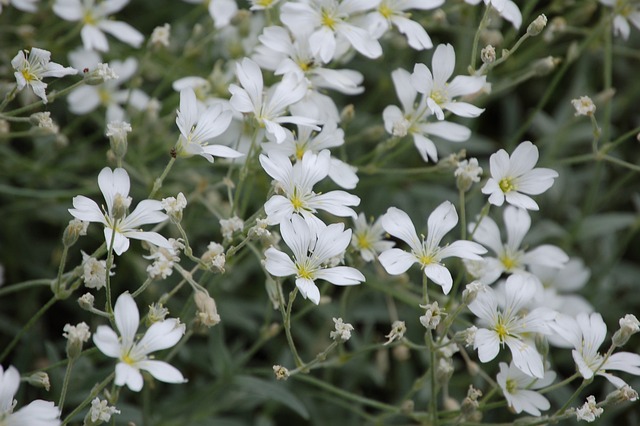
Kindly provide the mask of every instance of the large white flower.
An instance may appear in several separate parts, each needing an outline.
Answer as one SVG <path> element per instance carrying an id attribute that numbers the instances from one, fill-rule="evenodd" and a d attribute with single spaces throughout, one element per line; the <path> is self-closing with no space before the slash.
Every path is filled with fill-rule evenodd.
<path id="1" fill-rule="evenodd" d="M 454 257 L 477 260 L 481 259 L 480 254 L 486 253 L 486 249 L 475 242 L 459 240 L 443 247 L 439 246 L 443 237 L 457 225 L 458 218 L 455 208 L 451 202 L 445 201 L 436 208 L 429 216 L 427 223 L 428 230 L 426 238 L 419 239 L 414 226 L 408 215 L 403 211 L 394 207 L 389 208 L 387 212 L 381 219 L 382 227 L 391 235 L 400 239 L 408 244 L 411 250 L 410 252 L 397 248 L 392 248 L 383 252 L 379 256 L 379 261 L 389 274 L 397 275 L 405 272 L 415 263 L 419 263 L 426 276 L 442 288 L 446 295 L 451 289 L 453 281 L 450 271 L 440 263 L 445 258 Z"/>
<path id="2" fill-rule="evenodd" d="M 36 12 L 37 8 L 36 4 L 37 4 L 39 0 L 2 0 L 0 3 L 0 13 L 2 13 L 4 6 L 8 6 L 9 4 L 13 5 L 17 9 L 26 12 Z"/>
<path id="3" fill-rule="evenodd" d="M 540 389 L 549 385 L 555 380 L 556 373 L 552 371 L 546 371 L 543 379 L 537 379 L 525 374 L 512 363 L 509 365 L 503 362 L 499 363 L 500 371 L 496 376 L 496 380 L 502 391 L 508 404 L 517 413 L 525 412 L 534 416 L 541 416 L 541 410 L 547 410 L 551 407 L 549 401 L 534 389 Z"/>
<path id="4" fill-rule="evenodd" d="M 0 365 L 0 425 L 7 426 L 58 426 L 61 424 L 60 417 L 60 411 L 52 402 L 41 400 L 36 400 L 18 410 L 19 411 L 13 412 L 16 402 L 13 398 L 17 392 L 20 382 L 20 375 L 18 371 L 14 366 L 9 366 L 5 371 Z"/>
<path id="5" fill-rule="evenodd" d="M 433 115 L 427 104 L 429 97 L 425 94 L 416 104 L 417 91 L 411 83 L 411 76 L 405 69 L 397 69 L 391 74 L 395 89 L 403 110 L 394 105 L 387 106 L 383 112 L 384 125 L 387 132 L 397 137 L 412 136 L 416 148 L 425 162 L 432 160 L 438 162 L 438 155 L 436 147 L 430 136 L 436 136 L 454 142 L 464 142 L 470 137 L 471 132 L 467 127 L 446 121 L 428 122 L 428 118 Z"/>
<path id="6" fill-rule="evenodd" d="M 318 279 L 325 280 L 336 285 L 355 285 L 365 281 L 364 275 L 355 268 L 344 266 L 326 266 L 335 258 L 341 256 L 349 244 L 351 237 L 351 230 L 344 230 L 344 223 L 326 225 L 320 222 L 311 227 L 301 216 L 294 216 L 290 219 L 284 220 L 280 225 L 280 231 L 283 239 L 293 253 L 294 261 L 286 254 L 272 247 L 266 250 L 265 268 L 271 274 L 278 277 L 284 277 L 292 275 L 296 276 L 296 286 L 304 297 L 310 299 L 313 303 L 318 304 L 320 299 L 320 291 L 314 282 Z"/>
<path id="7" fill-rule="evenodd" d="M 168 216 L 162 212 L 162 203 L 157 200 L 142 200 L 130 214 L 126 214 L 131 201 L 129 196 L 130 182 L 128 174 L 125 169 L 117 168 L 113 172 L 110 168 L 104 167 L 98 177 L 98 184 L 106 202 L 106 210 L 100 208 L 96 202 L 84 196 L 77 196 L 73 198 L 73 208 L 68 211 L 76 218 L 84 221 L 102 223 L 105 227 L 103 232 L 108 247 L 111 243 L 113 237 L 113 249 L 118 256 L 129 249 L 129 238 L 144 240 L 160 247 L 171 249 L 171 244 L 166 238 L 155 232 L 143 232 L 138 229 L 141 225 L 157 223 L 167 220 Z"/>
<path id="8" fill-rule="evenodd" d="M 200 155 L 213 163 L 213 156 L 228 158 L 236 158 L 242 156 L 243 154 L 229 147 L 222 145 L 209 145 L 208 141 L 226 131 L 230 124 L 233 113 L 229 110 L 224 110 L 220 103 L 209 107 L 203 111 L 199 111 L 198 104 L 194 91 L 190 88 L 180 91 L 180 108 L 177 112 L 176 123 L 182 134 L 179 138 L 177 152 L 186 155 Z"/>
<path id="9" fill-rule="evenodd" d="M 640 5 L 636 4 L 629 0 L 598 0 L 603 4 L 612 8 L 613 8 L 614 17 L 613 22 L 613 30 L 615 35 L 621 36 L 624 40 L 628 40 L 630 33 L 630 23 L 639 30 L 640 28 Z"/>
<path id="10" fill-rule="evenodd" d="M 378 218 L 375 222 L 369 223 L 365 217 L 364 213 L 360 213 L 358 217 L 354 222 L 354 229 L 351 244 L 353 248 L 359 252 L 364 261 L 369 262 L 373 261 L 379 254 L 394 247 L 395 243 L 384 239 L 385 230 L 383 229 L 381 221 L 382 216 Z"/>
<path id="11" fill-rule="evenodd" d="M 16 79 L 18 92 L 26 86 L 30 86 L 35 94 L 42 99 L 45 104 L 48 102 L 45 90 L 48 85 L 41 80 L 46 77 L 62 77 L 68 75 L 74 75 L 78 72 L 74 68 L 66 67 L 50 61 L 51 52 L 37 48 L 33 48 L 29 51 L 19 51 L 12 60 L 11 63 L 15 71 L 14 75 Z"/>
<path id="12" fill-rule="evenodd" d="M 491 155 L 490 160 L 490 167 L 491 177 L 482 189 L 482 193 L 489 195 L 489 203 L 500 207 L 505 201 L 517 207 L 530 210 L 539 210 L 539 206 L 532 198 L 524 194 L 538 195 L 544 192 L 552 186 L 558 173 L 552 169 L 544 168 L 534 168 L 539 158 L 538 148 L 529 141 L 525 141 L 517 146 L 511 156 L 503 149 Z"/>
<path id="13" fill-rule="evenodd" d="M 494 282 L 504 273 L 524 273 L 530 266 L 537 265 L 560 269 L 569 261 L 568 255 L 557 246 L 545 244 L 527 251 L 521 248 L 523 240 L 530 228 L 531 219 L 527 211 L 513 206 L 508 206 L 504 211 L 504 225 L 506 229 L 507 240 L 504 244 L 501 239 L 500 230 L 497 224 L 490 217 L 484 217 L 477 227 L 476 231 L 473 236 L 474 240 L 495 252 L 496 257 L 484 257 L 485 264 L 483 274 L 477 278 L 486 285 Z M 468 228 L 471 233 L 476 225 L 475 223 L 470 223 Z"/>
<path id="14" fill-rule="evenodd" d="M 603 376 L 619 389 L 626 384 L 623 380 L 609 373 L 608 370 L 621 371 L 640 376 L 640 355 L 628 352 L 617 352 L 605 359 L 598 351 L 605 339 L 607 332 L 607 326 L 599 313 L 579 313 L 575 319 L 566 315 L 559 315 L 551 326 L 558 336 L 564 339 L 573 347 L 572 354 L 579 372 L 585 379 L 589 379 L 596 375 Z"/>
<path id="15" fill-rule="evenodd" d="M 478 294 L 476 298 L 468 307 L 480 320 L 480 328 L 475 332 L 474 349 L 478 349 L 478 356 L 481 362 L 488 362 L 492 360 L 498 355 L 501 346 L 507 345 L 511 351 L 514 365 L 526 374 L 533 377 L 544 378 L 543 358 L 536 349 L 531 333 L 550 334 L 549 323 L 557 314 L 546 308 L 538 308 L 526 313 L 525 308 L 536 295 L 538 287 L 529 276 L 517 274 L 509 277 L 506 282 L 504 306 L 500 308 L 498 294 L 491 288 L 486 286 Z"/>
<path id="16" fill-rule="evenodd" d="M 109 46 L 105 32 L 134 47 L 139 47 L 144 40 L 144 36 L 130 25 L 124 22 L 110 19 L 110 15 L 119 11 L 128 4 L 130 0 L 106 0 L 98 2 L 94 0 L 56 0 L 53 6 L 54 13 L 63 19 L 69 21 L 82 21 L 83 25 L 81 32 L 81 37 L 85 48 L 90 50 L 109 51 Z"/>
<path id="17" fill-rule="evenodd" d="M 336 0 L 310 0 L 306 2 L 289 2 L 284 4 L 281 9 L 281 21 L 296 34 L 309 34 L 309 43 L 312 53 L 326 63 L 334 59 L 338 50 L 338 45 L 345 40 L 359 52 L 370 58 L 379 58 L 382 54 L 382 48 L 380 44 L 370 32 L 349 22 L 352 16 L 372 9 L 379 0 L 360 0 L 356 1 L 348 0 L 344 1 Z"/>
<path id="18" fill-rule="evenodd" d="M 138 308 L 132 296 L 128 293 L 124 293 L 118 297 L 114 309 L 115 323 L 121 337 L 109 326 L 99 326 L 93 336 L 93 341 L 100 351 L 109 357 L 119 359 L 115 369 L 115 379 L 114 383 L 118 386 L 126 385 L 130 390 L 137 392 L 143 388 L 143 378 L 140 370 L 147 371 L 158 380 L 168 383 L 182 383 L 187 382 L 180 371 L 166 362 L 151 359 L 150 353 L 172 347 L 181 339 L 185 331 L 185 325 L 180 323 L 178 319 L 171 318 L 153 323 L 138 342 L 135 338 L 140 320 Z"/>
<path id="19" fill-rule="evenodd" d="M 453 98 L 474 94 L 481 90 L 486 83 L 486 76 L 456 76 L 452 81 L 448 82 L 455 68 L 455 52 L 453 46 L 449 44 L 439 44 L 432 57 L 432 73 L 426 65 L 419 63 L 414 66 L 414 71 L 411 77 L 413 85 L 417 91 L 427 96 L 427 105 L 439 120 L 444 120 L 444 109 L 456 115 L 463 117 L 477 117 L 485 110 L 469 103 L 457 101 Z"/>
<path id="20" fill-rule="evenodd" d="M 260 154 L 260 162 L 263 168 L 276 182 L 277 187 L 282 191 L 282 195 L 278 194 L 273 195 L 265 204 L 264 208 L 267 215 L 267 220 L 270 225 L 278 224 L 290 219 L 294 214 L 300 215 L 310 222 L 317 222 L 321 221 L 314 215 L 318 210 L 323 210 L 340 217 L 356 217 L 356 212 L 348 206 L 358 206 L 361 198 L 343 191 L 339 190 L 318 194 L 313 191 L 313 186 L 328 175 L 330 168 L 330 154 L 328 150 L 323 150 L 317 155 L 309 151 L 304 154 L 302 159 L 293 164 L 286 155 L 273 152 L 268 155 Z"/>
<path id="21" fill-rule="evenodd" d="M 267 93 L 263 95 L 264 86 L 262 73 L 258 65 L 252 59 L 246 58 L 236 64 L 236 74 L 242 87 L 232 84 L 228 88 L 232 95 L 230 102 L 233 108 L 242 113 L 252 113 L 259 124 L 265 127 L 268 134 L 274 137 L 277 143 L 282 143 L 287 136 L 281 123 L 291 123 L 315 126 L 316 121 L 309 118 L 297 116 L 285 116 L 286 109 L 303 98 L 307 89 L 307 85 L 302 76 L 295 73 L 286 74 L 280 83 L 273 86 Z"/>
<path id="22" fill-rule="evenodd" d="M 379 38 L 393 26 L 396 26 L 401 33 L 406 35 L 409 45 L 416 50 L 430 49 L 433 45 L 429 36 L 423 26 L 419 23 L 410 19 L 411 14 L 406 12 L 411 9 L 428 10 L 437 8 L 443 4 L 445 0 L 381 0 L 377 6 L 376 10 L 367 16 L 371 31 L 374 37 Z"/>
<path id="23" fill-rule="evenodd" d="M 486 7 L 492 7 L 498 11 L 503 18 L 512 23 L 517 30 L 521 25 L 522 21 L 522 15 L 519 8 L 516 3 L 510 0 L 465 0 L 465 2 L 469 4 L 476 5 L 480 3 L 480 1 L 484 1 Z"/>
<path id="24" fill-rule="evenodd" d="M 214 27 L 217 29 L 223 28 L 229 25 L 232 19 L 236 14 L 238 10 L 238 7 L 235 0 L 182 0 L 194 4 L 204 3 L 214 23 Z"/>

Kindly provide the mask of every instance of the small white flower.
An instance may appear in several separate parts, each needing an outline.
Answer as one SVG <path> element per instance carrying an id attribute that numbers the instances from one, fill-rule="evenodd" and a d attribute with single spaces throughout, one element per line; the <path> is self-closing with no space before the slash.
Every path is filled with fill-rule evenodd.
<path id="1" fill-rule="evenodd" d="M 35 400 L 15 412 L 13 411 L 17 402 L 14 398 L 20 383 L 20 375 L 18 371 L 14 366 L 9 366 L 5 371 L 0 365 L 0 421 L 2 425 L 11 426 L 33 425 L 42 426 L 61 426 L 60 411 L 52 402 L 41 400 Z"/>
<path id="2" fill-rule="evenodd" d="M 243 156 L 243 154 L 227 146 L 215 144 L 209 144 L 210 140 L 224 133 L 229 127 L 233 115 L 232 111 L 223 109 L 222 104 L 216 104 L 201 112 L 198 107 L 198 103 L 193 89 L 188 88 L 180 91 L 180 107 L 177 113 L 176 123 L 181 133 L 176 147 L 178 154 L 186 156 L 199 155 L 213 163 L 214 157 L 235 158 Z"/>
<path id="3" fill-rule="evenodd" d="M 404 321 L 393 321 L 390 333 L 385 336 L 388 340 L 383 345 L 388 345 L 394 341 L 399 340 L 403 338 L 406 331 L 406 326 Z"/>
<path id="4" fill-rule="evenodd" d="M 126 139 L 128 133 L 132 132 L 132 128 L 130 123 L 123 121 L 116 120 L 110 121 L 107 125 L 107 129 L 105 133 L 107 137 L 119 139 Z"/>
<path id="5" fill-rule="evenodd" d="M 176 216 L 181 215 L 184 209 L 187 205 L 187 201 L 186 198 L 182 192 L 179 192 L 177 197 L 168 197 L 161 200 L 162 207 L 169 216 Z"/>
<path id="6" fill-rule="evenodd" d="M 342 318 L 332 318 L 335 326 L 335 330 L 330 332 L 330 338 L 336 341 L 346 342 L 351 336 L 351 332 L 355 329 L 351 324 L 343 322 Z"/>
<path id="7" fill-rule="evenodd" d="M 120 414 L 120 410 L 118 410 L 113 406 L 109 406 L 107 400 L 101 400 L 97 397 L 91 401 L 91 407 L 89 412 L 89 416 L 92 422 L 108 422 L 113 414 Z"/>
<path id="8" fill-rule="evenodd" d="M 415 65 L 411 80 L 415 89 L 427 97 L 426 101 L 429 108 L 439 120 L 445 119 L 443 110 L 447 110 L 456 115 L 463 117 L 477 117 L 485 110 L 466 102 L 454 101 L 455 97 L 470 95 L 479 92 L 486 83 L 486 76 L 456 76 L 452 81 L 448 82 L 455 68 L 455 52 L 453 46 L 449 44 L 440 44 L 434 52 L 432 60 L 432 73 L 426 65 L 419 63 Z"/>
<path id="9" fill-rule="evenodd" d="M 426 310 L 425 314 L 419 318 L 420 322 L 426 329 L 431 330 L 436 329 L 445 313 L 443 311 L 439 306 L 437 300 L 431 304 L 425 305 L 419 305 Z"/>
<path id="10" fill-rule="evenodd" d="M 536 379 L 525 374 L 512 363 L 508 367 L 506 363 L 500 362 L 500 371 L 497 375 L 496 380 L 500 387 L 510 407 L 517 413 L 525 412 L 533 416 L 540 416 L 542 411 L 550 409 L 550 402 L 543 396 L 534 390 L 549 386 L 555 379 L 557 373 L 550 371 L 546 371 L 543 379 Z"/>
<path id="11" fill-rule="evenodd" d="M 82 264 L 83 272 L 83 276 L 82 276 L 85 286 L 89 288 L 94 288 L 99 290 L 106 285 L 106 260 L 98 260 L 81 251 L 83 259 Z M 110 275 L 114 275 L 114 272 L 110 271 Z M 116 265 L 112 265 L 113 268 Z"/>
<path id="12" fill-rule="evenodd" d="M 590 97 L 586 96 L 582 96 L 577 99 L 573 99 L 571 102 L 576 111 L 575 116 L 590 116 L 594 114 L 596 110 L 596 107 Z"/>
<path id="13" fill-rule="evenodd" d="M 241 232 L 244 227 L 244 221 L 238 217 L 235 216 L 228 219 L 221 219 L 220 222 L 221 230 L 224 240 L 231 240 L 235 232 Z"/>
<path id="14" fill-rule="evenodd" d="M 144 37 L 141 33 L 127 23 L 111 19 L 110 15 L 120 11 L 130 0 L 106 0 L 99 2 L 92 0 L 56 0 L 53 6 L 54 13 L 66 21 L 81 21 L 83 25 L 81 32 L 81 37 L 86 50 L 109 51 L 109 45 L 104 32 L 108 33 L 122 41 L 136 48 L 142 44 Z"/>
<path id="15" fill-rule="evenodd" d="M 73 327 L 71 324 L 66 324 L 63 329 L 63 337 L 64 337 L 71 341 L 76 341 L 84 343 L 88 341 L 91 335 L 89 327 L 86 323 L 82 322 Z"/>
<path id="16" fill-rule="evenodd" d="M 167 220 L 167 215 L 161 212 L 162 202 L 155 200 L 144 200 L 140 202 L 134 211 L 129 214 L 125 213 L 132 199 L 128 197 L 130 186 L 129 176 L 125 169 L 117 168 L 115 170 L 105 167 L 98 176 L 98 184 L 107 204 L 106 211 L 100 209 L 94 201 L 84 196 L 76 196 L 73 200 L 73 208 L 68 211 L 76 218 L 90 222 L 99 222 L 105 226 L 104 231 L 105 240 L 109 248 L 113 240 L 113 249 L 118 256 L 129 249 L 129 238 L 144 240 L 161 247 L 171 248 L 170 244 L 166 238 L 155 232 L 143 232 L 138 229 L 141 225 L 157 223 Z"/>
<path id="17" fill-rule="evenodd" d="M 288 255 L 273 247 L 266 250 L 265 269 L 271 274 L 278 277 L 295 276 L 296 280 L 296 285 L 302 295 L 317 305 L 320 300 L 320 291 L 314 282 L 318 279 L 325 280 L 333 284 L 342 286 L 359 284 L 365 280 L 364 275 L 355 268 L 344 266 L 326 267 L 327 263 L 330 259 L 343 253 L 347 247 L 351 238 L 351 230 L 344 230 L 343 223 L 326 225 L 319 221 L 311 226 L 300 216 L 294 215 L 290 220 L 286 219 L 280 223 L 280 232 L 284 241 L 293 253 L 293 261 Z"/>
<path id="18" fill-rule="evenodd" d="M 18 92 L 26 86 L 30 86 L 35 94 L 42 99 L 45 105 L 48 101 L 45 90 L 48 85 L 42 81 L 43 78 L 50 77 L 60 77 L 77 74 L 77 70 L 70 67 L 64 67 L 61 65 L 50 61 L 51 52 L 34 47 L 29 51 L 19 51 L 12 60 L 11 63 L 15 71 L 14 75 L 16 79 Z"/>
<path id="19" fill-rule="evenodd" d="M 165 23 L 165 24 L 161 26 L 157 26 L 153 31 L 150 39 L 152 44 L 159 46 L 169 47 L 170 43 L 171 26 L 169 23 Z"/>
<path id="20" fill-rule="evenodd" d="M 480 178 L 484 170 L 479 166 L 477 158 L 472 158 L 468 160 L 467 159 L 458 162 L 456 170 L 454 171 L 454 175 L 457 179 L 457 185 L 460 190 L 467 191 L 471 187 L 472 183 L 476 183 L 480 181 Z"/>
<path id="21" fill-rule="evenodd" d="M 441 203 L 430 215 L 427 222 L 428 230 L 426 238 L 419 239 L 414 226 L 408 215 L 403 211 L 394 207 L 389 208 L 387 212 L 382 218 L 382 226 L 389 234 L 400 239 L 409 245 L 410 252 L 397 248 L 390 248 L 379 255 L 379 261 L 389 274 L 396 275 L 404 273 L 415 263 L 419 263 L 427 277 L 442 288 L 444 293 L 448 294 L 451 289 L 453 282 L 451 274 L 447 268 L 441 264 L 442 260 L 449 257 L 454 257 L 477 260 L 481 259 L 480 254 L 486 253 L 486 249 L 475 242 L 459 240 L 441 247 L 439 245 L 445 234 L 452 230 L 458 222 L 458 218 L 454 205 L 448 201 Z"/>
<path id="22" fill-rule="evenodd" d="M 351 244 L 352 247 L 359 252 L 364 261 L 369 262 L 373 261 L 379 254 L 393 247 L 396 243 L 384 239 L 385 232 L 382 226 L 380 216 L 374 223 L 369 223 L 365 217 L 364 213 L 360 213 L 354 222 L 354 226 Z"/>
<path id="23" fill-rule="evenodd" d="M 222 245 L 211 241 L 207 247 L 207 251 L 201 256 L 202 261 L 209 266 L 214 270 L 223 273 L 226 262 L 226 258 L 224 248 Z"/>
<path id="24" fill-rule="evenodd" d="M 482 189 L 482 193 L 489 195 L 489 203 L 500 207 L 505 201 L 517 207 L 530 210 L 539 210 L 538 204 L 531 198 L 524 194 L 538 195 L 544 192 L 552 186 L 558 173 L 552 169 L 544 168 L 534 168 L 539 156 L 538 148 L 529 141 L 525 141 L 518 145 L 510 157 L 503 148 L 490 156 L 490 167 L 491 177 Z"/>
<path id="25" fill-rule="evenodd" d="M 100 351 L 110 357 L 119 359 L 115 371 L 115 379 L 114 383 L 118 386 L 126 385 L 131 391 L 138 392 L 143 388 L 143 377 L 139 370 L 145 370 L 158 380 L 168 383 L 182 383 L 186 382 L 180 371 L 166 362 L 152 359 L 149 354 L 156 351 L 173 347 L 180 339 L 185 331 L 185 325 L 176 319 L 169 319 L 152 324 L 138 342 L 135 338 L 139 324 L 139 313 L 136 303 L 129 293 L 124 293 L 118 297 L 114 309 L 115 322 L 121 337 L 109 326 L 99 326 L 93 336 L 93 341 Z"/>
<path id="26" fill-rule="evenodd" d="M 602 414 L 604 410 L 600 407 L 598 407 L 594 396 L 590 394 L 587 399 L 584 405 L 576 410 L 576 416 L 578 421 L 583 420 L 587 422 L 592 422 Z"/>

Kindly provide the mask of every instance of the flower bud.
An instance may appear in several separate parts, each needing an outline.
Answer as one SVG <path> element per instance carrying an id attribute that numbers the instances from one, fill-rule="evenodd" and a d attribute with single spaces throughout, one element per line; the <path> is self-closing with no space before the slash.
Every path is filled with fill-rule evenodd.
<path id="1" fill-rule="evenodd" d="M 51 390 L 50 389 L 50 380 L 48 374 L 45 372 L 37 372 L 27 377 L 27 381 L 30 385 L 43 388 L 47 391 Z"/>
<path id="2" fill-rule="evenodd" d="M 187 202 L 186 198 L 181 191 L 176 197 L 168 197 L 161 200 L 162 207 L 166 212 L 172 222 L 177 224 L 181 222 L 183 215 L 183 209 L 187 206 Z"/>
<path id="3" fill-rule="evenodd" d="M 551 73 L 562 60 L 559 58 L 555 58 L 549 55 L 548 57 L 540 59 L 534 62 L 533 67 L 534 73 L 535 71 L 536 76 L 545 76 Z"/>
<path id="4" fill-rule="evenodd" d="M 79 298 L 77 300 L 80 307 L 85 310 L 89 310 L 93 309 L 94 305 L 95 298 L 94 297 L 91 293 L 85 293 L 84 295 Z"/>
<path id="5" fill-rule="evenodd" d="M 577 99 L 573 99 L 571 102 L 576 112 L 575 113 L 576 116 L 591 116 L 596 112 L 596 107 L 594 103 L 590 97 L 586 96 L 582 96 Z"/>
<path id="6" fill-rule="evenodd" d="M 99 85 L 107 81 L 117 79 L 120 77 L 110 68 L 108 64 L 101 63 L 97 65 L 96 69 L 93 70 L 84 74 L 84 78 L 85 84 L 90 85 Z"/>
<path id="7" fill-rule="evenodd" d="M 347 104 L 342 110 L 340 114 L 340 119 L 343 126 L 348 125 L 354 119 L 355 115 L 355 108 L 353 104 Z"/>
<path id="8" fill-rule="evenodd" d="M 204 291 L 196 291 L 194 294 L 194 299 L 198 310 L 197 314 L 197 318 L 204 326 L 211 327 L 217 324 L 221 321 L 220 317 L 217 312 L 217 308 L 214 299 Z"/>
<path id="9" fill-rule="evenodd" d="M 75 326 L 68 324 L 65 325 L 63 329 L 63 335 L 67 340 L 66 352 L 69 359 L 74 360 L 78 358 L 82 350 L 83 343 L 88 341 L 91 335 L 89 327 L 86 323 L 82 322 Z"/>
<path id="10" fill-rule="evenodd" d="M 605 400 L 605 404 L 617 404 L 628 401 L 632 402 L 638 400 L 638 393 L 632 388 L 626 384 L 620 388 L 608 394 Z"/>
<path id="11" fill-rule="evenodd" d="M 78 219 L 72 219 L 67 226 L 64 231 L 62 241 L 65 247 L 70 247 L 74 245 L 77 241 L 80 236 L 86 235 L 89 222 L 82 221 Z"/>
<path id="12" fill-rule="evenodd" d="M 406 330 L 406 326 L 404 321 L 394 321 L 390 333 L 385 336 L 388 340 L 383 344 L 387 345 L 396 340 L 402 339 Z"/>
<path id="13" fill-rule="evenodd" d="M 131 197 L 123 197 L 120 193 L 116 193 L 114 198 L 112 212 L 114 220 L 120 220 L 124 218 L 130 205 L 132 200 Z"/>
<path id="14" fill-rule="evenodd" d="M 547 24 L 547 18 L 544 14 L 540 14 L 528 27 L 527 30 L 527 34 L 530 36 L 537 36 L 544 29 Z"/>
<path id="15" fill-rule="evenodd" d="M 462 296 L 462 300 L 464 304 L 468 305 L 472 303 L 476 299 L 478 292 L 485 290 L 485 285 L 478 281 L 473 281 L 467 285 L 463 291 Z"/>
<path id="16" fill-rule="evenodd" d="M 132 128 L 129 123 L 120 121 L 111 121 L 107 126 L 106 136 L 110 138 L 110 146 L 113 153 L 117 159 L 123 159 L 126 153 L 128 146 L 127 134 L 131 132 Z"/>
<path id="17" fill-rule="evenodd" d="M 627 343 L 627 342 L 632 335 L 640 331 L 640 323 L 636 317 L 632 314 L 628 314 L 619 320 L 620 329 L 614 333 L 612 338 L 612 342 L 614 346 L 620 347 Z"/>

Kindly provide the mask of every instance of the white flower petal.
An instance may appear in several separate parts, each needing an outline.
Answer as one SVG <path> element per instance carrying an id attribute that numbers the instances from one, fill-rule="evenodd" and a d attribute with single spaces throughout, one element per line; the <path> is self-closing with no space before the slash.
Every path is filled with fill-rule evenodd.
<path id="1" fill-rule="evenodd" d="M 381 264 L 390 275 L 398 275 L 407 271 L 412 265 L 418 261 L 415 256 L 403 250 L 396 248 L 392 248 L 381 253 L 378 258 Z"/>
<path id="2" fill-rule="evenodd" d="M 122 346 L 126 348 L 130 347 L 133 343 L 139 324 L 139 312 L 136 304 L 132 296 L 127 291 L 117 298 L 114 308 L 114 312 L 115 322 L 122 339 Z"/>
<path id="3" fill-rule="evenodd" d="M 135 392 L 139 392 L 143 386 L 143 379 L 142 375 L 139 370 L 130 365 L 123 362 L 119 362 L 116 366 L 115 371 L 115 378 L 114 383 L 118 386 L 122 386 L 126 385 L 129 389 Z"/>
<path id="4" fill-rule="evenodd" d="M 104 354 L 109 357 L 115 358 L 119 358 L 121 355 L 122 348 L 117 334 L 110 327 L 102 325 L 103 326 L 98 326 L 96 331 L 93 335 L 93 341 L 97 348 Z"/>
<path id="5" fill-rule="evenodd" d="M 316 278 L 325 280 L 336 285 L 355 285 L 365 281 L 365 277 L 361 272 L 354 268 L 345 266 L 337 266 L 337 267 L 322 269 L 316 273 Z"/>
<path id="6" fill-rule="evenodd" d="M 157 380 L 167 383 L 185 383 L 187 381 L 179 370 L 168 363 L 163 361 L 153 360 L 144 360 L 137 363 L 136 365 L 139 369 L 147 371 Z"/>
<path id="7" fill-rule="evenodd" d="M 298 278 L 296 281 L 296 285 L 303 297 L 311 300 L 314 304 L 318 305 L 320 300 L 320 293 L 318 288 L 315 284 L 313 280 L 302 278 Z"/>

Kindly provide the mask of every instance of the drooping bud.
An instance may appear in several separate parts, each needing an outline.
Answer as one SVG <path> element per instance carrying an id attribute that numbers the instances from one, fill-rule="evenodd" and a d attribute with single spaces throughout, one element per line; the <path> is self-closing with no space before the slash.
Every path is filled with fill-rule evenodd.
<path id="1" fill-rule="evenodd" d="M 47 391 L 51 390 L 50 389 L 50 380 L 48 374 L 45 372 L 37 372 L 27 377 L 27 381 L 30 385 L 43 388 Z"/>
<path id="2" fill-rule="evenodd" d="M 220 317 L 217 312 L 217 308 L 214 299 L 204 291 L 196 291 L 194 294 L 194 298 L 196 305 L 198 309 L 197 316 L 198 320 L 204 325 L 208 327 L 211 327 L 217 324 L 221 321 Z"/>

